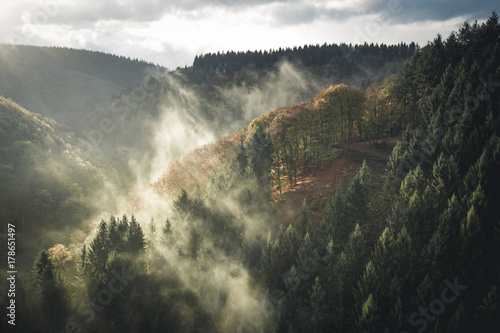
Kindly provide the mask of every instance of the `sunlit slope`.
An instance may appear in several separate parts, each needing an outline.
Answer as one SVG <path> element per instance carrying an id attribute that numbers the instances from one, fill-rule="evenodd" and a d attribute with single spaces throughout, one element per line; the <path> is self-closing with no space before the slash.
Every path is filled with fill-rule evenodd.
<path id="1" fill-rule="evenodd" d="M 34 236 L 42 235 L 55 228 L 62 230 L 79 225 L 83 219 L 89 216 L 94 208 L 103 204 L 96 203 L 96 198 L 104 191 L 106 183 L 119 184 L 119 176 L 106 158 L 97 149 L 90 154 L 84 155 L 80 144 L 64 131 L 57 122 L 49 118 L 28 111 L 8 99 L 0 97 L 0 211 L 2 223 L 15 223 L 19 225 L 24 221 L 24 232 L 26 236 L 43 242 L 42 238 Z M 106 204 L 112 204 L 111 200 Z"/>

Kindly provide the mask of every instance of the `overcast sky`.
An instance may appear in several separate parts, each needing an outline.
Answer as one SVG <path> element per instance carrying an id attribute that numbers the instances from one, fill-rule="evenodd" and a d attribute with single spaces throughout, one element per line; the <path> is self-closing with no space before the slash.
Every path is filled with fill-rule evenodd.
<path id="1" fill-rule="evenodd" d="M 439 33 L 446 36 L 466 21 L 484 21 L 498 6 L 498 0 L 291 0 L 186 0 L 182 1 L 164 0 L 2 0 L 0 4 L 0 42 L 20 44 L 63 46 L 97 50 L 142 59 L 174 69 L 179 66 L 191 65 L 195 54 L 222 51 L 266 50 L 310 44 L 337 43 L 393 43 L 414 41 L 424 45 Z"/>

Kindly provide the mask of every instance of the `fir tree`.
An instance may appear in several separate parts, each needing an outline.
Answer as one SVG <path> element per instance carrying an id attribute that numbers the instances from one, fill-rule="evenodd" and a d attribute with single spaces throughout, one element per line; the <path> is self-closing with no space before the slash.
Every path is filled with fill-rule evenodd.
<path id="1" fill-rule="evenodd" d="M 42 250 L 34 264 L 32 271 L 40 298 L 40 308 L 42 312 L 44 327 L 46 329 L 56 329 L 60 327 L 63 327 L 65 319 L 68 314 L 69 307 L 66 292 L 59 279 L 56 271 L 47 251 Z"/>
<path id="2" fill-rule="evenodd" d="M 309 291 L 309 305 L 310 303 L 309 312 L 309 318 L 312 328 L 312 332 L 322 332 L 326 313 L 325 298 L 325 293 L 318 277 L 316 277 L 315 282 L 313 286 L 311 291 Z"/>
<path id="3" fill-rule="evenodd" d="M 126 248 L 127 252 L 133 254 L 137 254 L 145 249 L 145 238 L 141 227 L 132 214 L 130 221 L 129 227 L 127 231 L 126 238 Z"/>
<path id="4" fill-rule="evenodd" d="M 305 198 L 303 202 L 303 203 L 299 209 L 299 212 L 294 224 L 295 229 L 296 229 L 299 236 L 303 237 L 306 233 L 311 222 L 312 218 L 311 214 L 308 207 Z"/>

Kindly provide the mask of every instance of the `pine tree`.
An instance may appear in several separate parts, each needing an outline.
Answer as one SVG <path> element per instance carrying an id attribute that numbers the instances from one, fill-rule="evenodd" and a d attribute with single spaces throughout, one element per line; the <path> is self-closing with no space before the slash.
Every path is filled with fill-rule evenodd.
<path id="1" fill-rule="evenodd" d="M 137 254 L 145 249 L 145 238 L 141 227 L 132 214 L 130 221 L 129 227 L 127 231 L 126 238 L 126 248 L 127 252 L 133 254 Z"/>
<path id="2" fill-rule="evenodd" d="M 268 234 L 267 238 L 266 243 L 262 249 L 261 255 L 259 261 L 258 268 L 260 272 L 261 276 L 263 276 L 264 280 L 268 281 L 270 279 L 275 277 L 270 274 L 271 272 L 272 266 L 271 253 L 273 244 L 273 240 L 271 231 L 269 231 Z"/>
<path id="3" fill-rule="evenodd" d="M 170 246 L 174 245 L 174 240 L 171 222 L 170 222 L 168 218 L 167 218 L 161 230 L 161 236 L 160 236 L 162 243 L 166 245 L 166 246 Z"/>
<path id="4" fill-rule="evenodd" d="M 86 271 L 88 262 L 87 255 L 87 249 L 86 244 L 83 244 L 80 255 L 79 263 L 79 267 L 80 273 L 82 273 Z"/>
<path id="5" fill-rule="evenodd" d="M 191 199 L 188 195 L 185 189 L 182 189 L 180 194 L 174 202 L 173 205 L 173 209 L 176 215 L 180 220 L 184 220 L 188 218 L 188 216 L 192 213 L 193 207 L 193 203 Z"/>
<path id="6" fill-rule="evenodd" d="M 286 257 L 289 261 L 294 258 L 299 247 L 301 242 L 301 238 L 296 230 L 292 224 L 290 224 L 286 231 L 285 231 L 283 239 L 284 253 L 285 259 Z"/>
<path id="7" fill-rule="evenodd" d="M 40 296 L 40 307 L 43 317 L 43 327 L 47 329 L 58 329 L 59 327 L 63 327 L 69 308 L 66 291 L 59 280 L 55 269 L 47 251 L 46 250 L 42 250 L 34 264 L 33 269 L 33 274 L 38 292 Z"/>
<path id="8" fill-rule="evenodd" d="M 315 282 L 313 286 L 311 291 L 309 291 L 309 319 L 311 323 L 312 332 L 322 332 L 326 313 L 326 301 L 325 297 L 326 295 L 320 282 L 319 277 L 316 277 Z"/>
<path id="9" fill-rule="evenodd" d="M 128 220 L 126 215 L 124 214 L 122 217 L 122 218 L 118 224 L 118 231 L 121 239 L 123 240 L 125 237 L 126 231 L 128 230 L 129 224 Z M 122 243 L 121 245 L 123 245 Z"/>
<path id="10" fill-rule="evenodd" d="M 403 313 L 402 304 L 400 297 L 399 299 L 398 297 L 394 305 L 391 309 L 389 313 L 389 315 L 387 319 L 387 326 L 389 327 L 390 331 L 391 332 L 395 332 L 402 327 L 403 323 L 405 320 Z"/>
<path id="11" fill-rule="evenodd" d="M 148 235 L 149 241 L 148 243 L 150 248 L 154 246 L 155 246 L 157 239 L 157 229 L 156 224 L 153 217 L 152 217 L 149 225 L 148 228 Z"/>
<path id="12" fill-rule="evenodd" d="M 121 238 L 118 229 L 118 224 L 114 216 L 111 216 L 108 227 L 107 236 L 107 246 L 111 249 L 116 249 L 118 246 Z"/>
<path id="13" fill-rule="evenodd" d="M 285 256 L 287 251 L 285 242 L 283 241 L 284 237 L 284 233 L 280 230 L 274 239 L 271 247 L 270 256 L 271 264 L 271 268 L 268 272 L 273 276 L 278 276 L 286 269 L 285 265 L 288 259 Z"/>
<path id="14" fill-rule="evenodd" d="M 317 274 L 319 267 L 319 263 L 317 259 L 317 251 L 316 253 L 311 237 L 307 232 L 297 252 L 296 259 L 296 268 L 302 280 L 303 288 L 304 292 L 309 289 L 312 285 L 313 281 L 313 274 Z"/>
<path id="15" fill-rule="evenodd" d="M 246 172 L 248 165 L 248 152 L 245 144 L 243 140 L 242 141 L 241 139 L 236 148 L 235 156 L 233 161 L 233 168 L 235 168 L 238 173 L 242 175 Z"/>
<path id="16" fill-rule="evenodd" d="M 303 235 L 305 235 L 312 220 L 312 217 L 305 199 L 304 199 L 303 203 L 299 209 L 298 215 L 294 223 L 294 226 L 299 236 L 303 237 Z"/>
<path id="17" fill-rule="evenodd" d="M 497 328 L 499 323 L 500 313 L 500 290 L 496 285 L 492 285 L 490 289 L 484 298 L 481 304 L 477 306 L 476 310 L 477 312 L 478 324 L 482 331 L 491 331 Z"/>
<path id="18" fill-rule="evenodd" d="M 365 242 L 363 233 L 359 225 L 357 224 L 354 229 L 344 247 L 344 252 L 346 253 L 347 259 L 351 262 L 350 266 L 354 268 L 363 267 L 363 263 L 365 259 Z"/>
<path id="19" fill-rule="evenodd" d="M 366 219 L 367 210 L 369 201 L 369 190 L 368 185 L 369 175 L 366 163 L 364 160 L 362 166 L 349 185 L 347 191 L 346 199 L 349 215 L 351 221 L 349 227 L 358 223 L 362 225 L 365 223 Z"/>
<path id="20" fill-rule="evenodd" d="M 449 320 L 446 326 L 446 331 L 451 332 L 458 332 L 464 329 L 465 326 L 466 314 L 464 306 L 463 301 L 460 301 L 453 314 Z"/>
<path id="21" fill-rule="evenodd" d="M 362 332 L 367 332 L 365 333 L 380 331 L 380 318 L 379 309 L 377 303 L 375 302 L 373 294 L 370 294 L 363 304 L 361 311 L 358 317 L 357 328 Z"/>
<path id="22" fill-rule="evenodd" d="M 188 245 L 188 250 L 189 256 L 193 259 L 197 260 L 200 251 L 203 239 L 202 235 L 200 233 L 195 227 L 191 227 L 189 232 Z"/>
<path id="23" fill-rule="evenodd" d="M 427 304 L 434 294 L 434 289 L 435 287 L 433 281 L 431 279 L 429 274 L 426 274 L 424 278 L 419 282 L 415 291 L 411 296 L 411 302 L 412 308 L 416 309 L 423 304 Z"/>
<path id="24" fill-rule="evenodd" d="M 286 293 L 285 314 L 286 322 L 290 323 L 290 324 L 296 320 L 296 314 L 299 310 L 301 298 L 299 295 L 299 290 L 302 289 L 300 277 L 296 270 L 295 266 L 292 266 L 290 270 L 285 279 Z"/>
<path id="25" fill-rule="evenodd" d="M 272 140 L 268 132 L 266 132 L 263 126 L 257 125 L 253 134 L 249 141 L 248 146 L 248 150 L 249 164 L 257 177 L 264 184 L 268 184 L 272 157 L 273 151 L 273 145 Z"/>
<path id="26" fill-rule="evenodd" d="M 328 236 L 334 238 L 335 240 L 339 240 L 343 239 L 344 235 L 344 230 L 347 228 L 341 224 L 345 224 L 346 218 L 347 213 L 348 215 L 346 196 L 343 184 L 338 184 L 335 195 L 331 197 L 329 202 L 326 208 L 321 221 L 320 220 L 321 228 L 326 232 Z"/>
<path id="27" fill-rule="evenodd" d="M 108 259 L 108 255 L 110 250 L 108 247 L 107 224 L 103 219 L 99 225 L 98 230 L 96 235 L 90 244 L 87 257 L 88 259 L 88 266 L 87 266 L 90 270 L 89 272 L 94 281 L 100 278 L 106 271 L 106 264 Z"/>

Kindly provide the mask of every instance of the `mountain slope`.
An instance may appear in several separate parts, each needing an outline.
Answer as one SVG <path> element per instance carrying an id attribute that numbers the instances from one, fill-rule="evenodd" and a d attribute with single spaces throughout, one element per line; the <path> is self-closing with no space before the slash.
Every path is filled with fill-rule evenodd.
<path id="1" fill-rule="evenodd" d="M 52 230 L 59 229 L 59 231 L 70 230 L 80 226 L 82 221 L 90 217 L 96 208 L 102 209 L 106 206 L 113 207 L 113 200 L 105 200 L 106 184 L 120 185 L 120 180 L 117 172 L 101 152 L 93 151 L 91 155 L 83 155 L 79 144 L 54 120 L 28 111 L 10 100 L 0 97 L 0 213 L 2 224 L 13 223 L 23 226 L 23 235 L 30 241 L 24 250 L 28 252 L 43 244 L 53 242 L 52 237 L 45 238 Z M 61 237 L 62 233 L 56 237 Z"/>
<path id="2" fill-rule="evenodd" d="M 156 70 L 156 66 L 145 62 L 98 52 L 54 47 L 44 47 L 13 45 L 0 45 L 0 95 L 9 98 L 27 109 L 53 118 L 59 121 L 75 121 L 75 117 L 80 116 L 102 102 L 107 100 L 125 88 L 136 85 L 144 79 L 147 75 L 146 69 Z"/>

